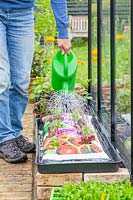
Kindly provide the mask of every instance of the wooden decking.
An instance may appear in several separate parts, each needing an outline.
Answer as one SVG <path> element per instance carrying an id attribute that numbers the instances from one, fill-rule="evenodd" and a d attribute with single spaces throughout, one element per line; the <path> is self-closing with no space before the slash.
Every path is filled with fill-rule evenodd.
<path id="1" fill-rule="evenodd" d="M 34 174 L 33 172 L 34 168 L 33 165 L 34 155 L 30 154 L 28 154 L 28 160 L 26 163 L 20 164 L 10 164 L 6 163 L 3 159 L 0 159 L 0 200 L 31 200 L 35 199 L 34 196 L 34 192 L 33 188 L 34 184 L 34 177 L 33 179 Z M 31 139 L 29 140 L 32 141 L 33 141 L 33 122 L 32 105 L 29 105 L 23 119 L 24 129 L 23 134 Z"/>
<path id="2" fill-rule="evenodd" d="M 74 183 L 76 183 L 93 179 L 96 179 L 102 181 L 108 181 L 108 182 L 120 180 L 124 179 L 129 178 L 128 170 L 124 169 L 120 169 L 118 172 L 114 173 L 82 173 L 50 174 L 52 175 L 46 174 L 39 174 L 36 169 L 34 159 L 35 155 L 31 154 L 28 154 L 28 160 L 26 163 L 20 164 L 9 164 L 4 161 L 5 160 L 0 159 L 0 200 L 49 200 L 50 196 L 51 188 L 57 186 L 61 187 L 60 186 L 66 182 L 70 181 Z M 33 108 L 33 104 L 29 104 L 26 112 L 23 119 L 24 129 L 23 134 L 29 138 L 31 142 L 34 140 L 33 128 L 34 128 Z"/>

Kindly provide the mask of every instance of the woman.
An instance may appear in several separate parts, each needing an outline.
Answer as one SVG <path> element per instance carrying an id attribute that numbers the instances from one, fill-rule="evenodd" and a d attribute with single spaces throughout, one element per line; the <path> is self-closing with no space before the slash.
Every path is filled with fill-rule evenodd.
<path id="1" fill-rule="evenodd" d="M 26 153 L 34 152 L 35 148 L 35 145 L 27 141 L 21 134 L 23 127 L 21 121 L 23 115 L 27 106 L 28 98 L 27 92 L 30 80 L 30 75 L 33 56 L 34 48 L 34 0 L 0 0 L 0 156 L 8 162 L 14 163 L 26 161 L 27 157 Z M 69 54 L 71 46 L 70 41 L 68 38 L 68 21 L 66 9 L 66 0 L 51 0 L 51 4 L 55 17 L 58 30 L 58 45 L 62 52 L 62 54 L 66 53 Z"/>

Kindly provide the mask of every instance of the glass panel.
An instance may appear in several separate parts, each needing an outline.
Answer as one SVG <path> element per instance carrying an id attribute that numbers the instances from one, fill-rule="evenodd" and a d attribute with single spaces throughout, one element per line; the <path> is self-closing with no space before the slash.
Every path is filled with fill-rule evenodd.
<path id="1" fill-rule="evenodd" d="M 97 5 L 96 1 L 93 1 L 92 4 L 92 49 L 91 53 L 92 59 L 92 90 L 93 90 L 92 92 L 94 100 L 94 104 L 96 105 L 96 101 L 97 87 Z"/>
<path id="2" fill-rule="evenodd" d="M 103 0 L 102 3 L 102 56 L 101 60 L 102 66 L 102 102 L 101 101 L 102 106 L 101 115 L 102 121 L 105 127 L 108 131 L 110 134 L 110 0 Z"/>
<path id="3" fill-rule="evenodd" d="M 129 5 L 130 1 L 128 0 L 116 0 L 116 53 L 116 110 L 117 116 L 116 114 L 117 126 L 117 146 L 128 168 L 130 168 L 131 158 L 130 154 L 131 142 L 130 121 L 130 7 Z"/>
<path id="4" fill-rule="evenodd" d="M 78 66 L 76 78 L 76 89 L 79 90 L 79 94 L 80 92 L 84 92 L 85 87 L 87 90 L 88 86 L 88 0 L 67 0 L 68 11 L 69 21 L 69 35 L 71 39 L 72 44 L 72 48 L 76 56 L 78 64 Z"/>

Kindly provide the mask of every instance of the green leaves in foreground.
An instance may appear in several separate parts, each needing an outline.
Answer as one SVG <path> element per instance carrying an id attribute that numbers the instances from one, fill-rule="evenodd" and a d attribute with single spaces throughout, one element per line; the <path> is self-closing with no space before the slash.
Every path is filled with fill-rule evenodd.
<path id="1" fill-rule="evenodd" d="M 131 185 L 130 181 L 126 181 L 125 183 L 120 182 L 114 183 L 110 183 L 112 184 L 101 182 L 93 181 L 89 181 L 87 182 L 83 182 L 79 184 L 75 185 L 73 185 L 70 183 L 65 184 L 62 188 L 60 192 L 61 192 L 61 199 L 66 200 L 133 200 L 133 187 L 131 187 Z M 60 198 L 58 199 L 60 200 Z"/>

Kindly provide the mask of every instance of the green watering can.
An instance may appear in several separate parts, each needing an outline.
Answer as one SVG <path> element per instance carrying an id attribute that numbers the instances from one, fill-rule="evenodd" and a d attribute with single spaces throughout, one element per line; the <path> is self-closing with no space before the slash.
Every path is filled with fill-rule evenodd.
<path id="1" fill-rule="evenodd" d="M 77 65 L 77 60 L 75 55 L 71 49 L 69 55 L 65 54 L 63 56 L 61 50 L 59 50 L 55 55 L 52 61 L 52 86 L 55 91 L 61 91 L 59 90 L 68 91 L 72 91 L 74 89 L 76 77 Z"/>

